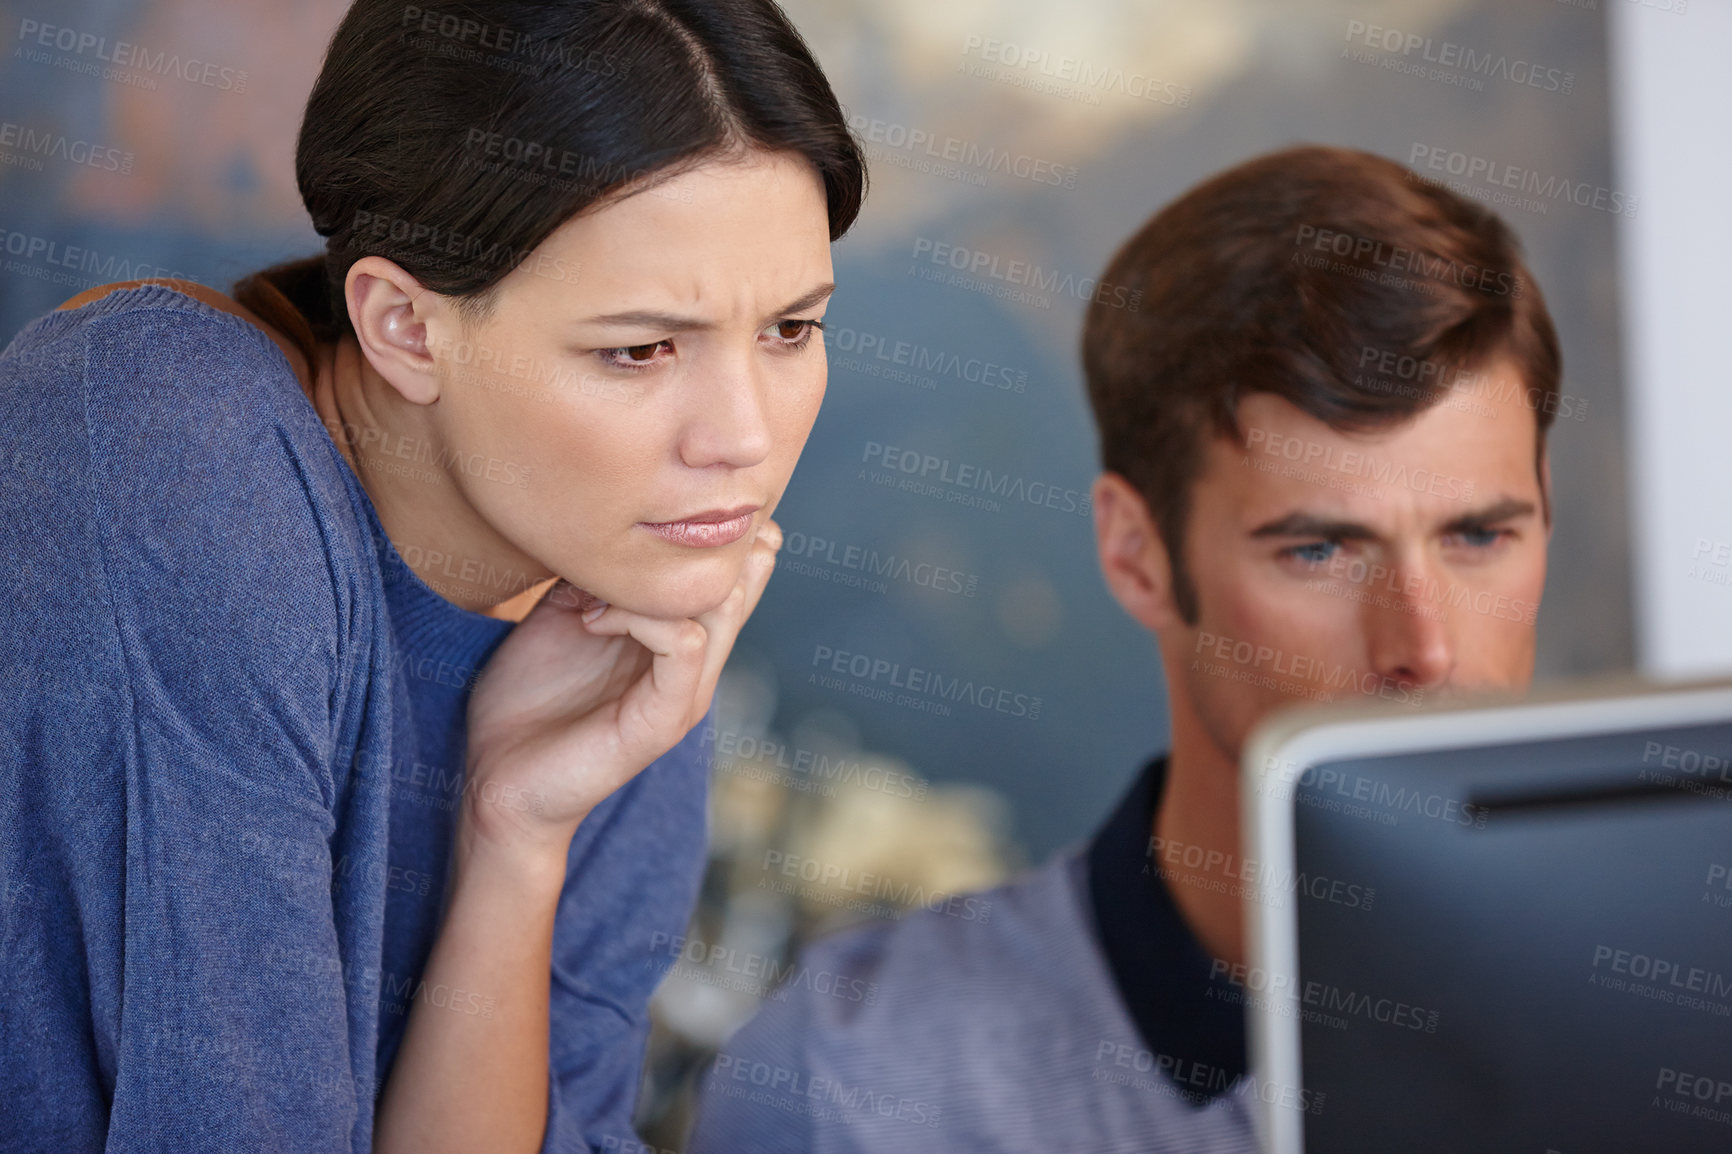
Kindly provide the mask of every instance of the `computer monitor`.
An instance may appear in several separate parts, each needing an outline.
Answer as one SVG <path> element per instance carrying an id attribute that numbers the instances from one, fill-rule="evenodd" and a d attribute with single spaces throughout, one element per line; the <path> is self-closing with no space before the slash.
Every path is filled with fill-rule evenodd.
<path id="1" fill-rule="evenodd" d="M 1288 711 L 1265 722 L 1246 745 L 1242 766 L 1243 855 L 1257 862 L 1245 964 L 1214 963 L 1246 1006 L 1260 1133 L 1269 1154 L 1500 1154 L 1725 1154 L 1732 1149 L 1732 681 L 1657 688 L 1631 685 L 1555 691 L 1514 702 L 1468 702 L 1395 713 L 1382 709 Z"/>

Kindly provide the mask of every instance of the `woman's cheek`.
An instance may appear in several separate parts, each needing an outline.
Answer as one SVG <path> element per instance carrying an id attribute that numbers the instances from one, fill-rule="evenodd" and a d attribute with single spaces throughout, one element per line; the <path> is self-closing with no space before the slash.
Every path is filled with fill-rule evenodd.
<path id="1" fill-rule="evenodd" d="M 803 382 L 803 387 L 796 387 L 795 392 L 801 403 L 789 407 L 785 412 L 777 430 L 777 449 L 786 453 L 787 469 L 790 473 L 814 426 L 826 391 L 827 381 L 827 366 L 821 363 L 813 379 Z"/>

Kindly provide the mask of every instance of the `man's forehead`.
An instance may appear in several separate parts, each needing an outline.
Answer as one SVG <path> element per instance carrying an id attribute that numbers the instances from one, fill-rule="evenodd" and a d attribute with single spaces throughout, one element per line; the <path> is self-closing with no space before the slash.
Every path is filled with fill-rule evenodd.
<path id="1" fill-rule="evenodd" d="M 1388 468 L 1437 467 L 1446 461 L 1479 472 L 1531 471 L 1536 463 L 1538 417 L 1515 389 L 1478 395 L 1458 386 L 1446 391 L 1434 404 L 1411 414 L 1396 414 L 1360 428 L 1338 428 L 1274 393 L 1254 393 L 1242 399 L 1236 409 L 1237 438 L 1221 437 L 1220 450 L 1299 463 L 1374 458 Z"/>
<path id="2" fill-rule="evenodd" d="M 1293 424 L 1307 427 L 1320 436 L 1371 441 L 1396 437 L 1428 419 L 1456 412 L 1477 417 L 1489 427 L 1513 423 L 1529 434 L 1537 430 L 1537 418 L 1543 401 L 1538 390 L 1529 386 L 1519 366 L 1508 357 L 1497 357 L 1478 368 L 1462 369 L 1444 378 L 1446 386 L 1421 388 L 1415 384 L 1396 394 L 1406 398 L 1407 410 L 1392 405 L 1383 415 L 1372 416 L 1356 428 L 1338 429 L 1277 392 L 1260 389 L 1243 393 L 1235 404 L 1235 420 L 1242 430 L 1253 424 Z M 1360 382 L 1366 397 L 1387 392 Z"/>
<path id="3" fill-rule="evenodd" d="M 1215 491 L 1216 508 L 1249 529 L 1299 512 L 1322 523 L 1354 524 L 1392 533 L 1410 524 L 1446 525 L 1473 515 L 1488 515 L 1499 498 L 1528 503 L 1537 496 L 1535 418 L 1517 401 L 1500 409 L 1470 406 L 1454 393 L 1426 410 L 1368 430 L 1338 430 L 1273 393 L 1255 393 L 1240 401 L 1238 438 L 1216 437 L 1201 480 Z M 1505 518 L 1516 515 L 1507 506 L 1499 512 Z"/>

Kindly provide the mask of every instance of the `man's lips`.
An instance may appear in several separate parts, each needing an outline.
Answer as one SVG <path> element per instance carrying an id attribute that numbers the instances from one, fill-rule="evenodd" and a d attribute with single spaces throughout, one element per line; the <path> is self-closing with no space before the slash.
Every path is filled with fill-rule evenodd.
<path id="1" fill-rule="evenodd" d="M 674 544 L 696 547 L 717 547 L 733 543 L 750 531 L 753 516 L 762 506 L 753 504 L 737 506 L 732 508 L 707 510 L 677 521 L 663 522 L 640 522 L 641 526 Z"/>

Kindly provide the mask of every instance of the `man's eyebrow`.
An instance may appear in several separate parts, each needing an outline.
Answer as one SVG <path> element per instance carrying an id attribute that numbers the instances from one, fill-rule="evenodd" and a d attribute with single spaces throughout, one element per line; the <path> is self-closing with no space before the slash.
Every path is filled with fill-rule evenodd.
<path id="1" fill-rule="evenodd" d="M 651 310 L 639 310 L 588 317 L 581 323 L 606 326 L 643 328 L 674 332 L 679 332 L 712 327 L 712 322 L 699 318 Z M 817 286 L 782 308 L 772 313 L 766 320 L 780 318 L 812 307 L 828 298 L 835 290 L 835 284 L 831 282 Z"/>
<path id="2" fill-rule="evenodd" d="M 1456 532 L 1486 527 L 1500 522 L 1534 514 L 1536 510 L 1535 503 L 1515 498 L 1506 497 L 1483 509 L 1465 513 L 1442 526 L 1446 532 Z"/>
<path id="3" fill-rule="evenodd" d="M 1310 537 L 1337 540 L 1375 540 L 1378 534 L 1362 523 L 1330 519 L 1297 511 L 1266 523 L 1251 531 L 1250 536 L 1254 538 L 1277 537 Z"/>
<path id="4" fill-rule="evenodd" d="M 1299 537 L 1335 540 L 1376 540 L 1379 534 L 1362 523 L 1327 518 L 1296 511 L 1266 523 L 1251 531 L 1252 538 L 1281 537 Z M 1444 532 L 1460 532 L 1482 528 L 1536 512 L 1536 506 L 1530 501 L 1506 497 L 1482 509 L 1468 512 L 1452 519 L 1443 526 Z"/>

